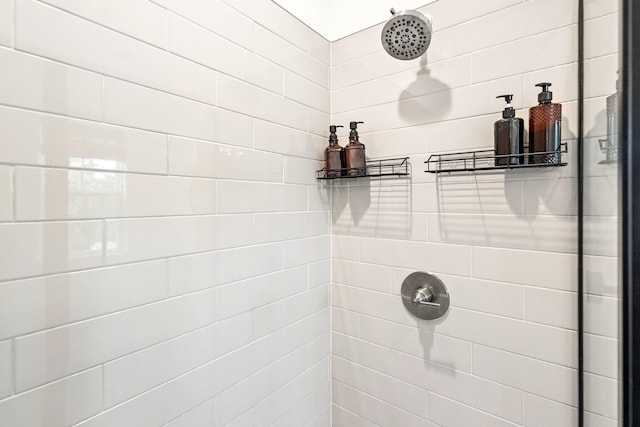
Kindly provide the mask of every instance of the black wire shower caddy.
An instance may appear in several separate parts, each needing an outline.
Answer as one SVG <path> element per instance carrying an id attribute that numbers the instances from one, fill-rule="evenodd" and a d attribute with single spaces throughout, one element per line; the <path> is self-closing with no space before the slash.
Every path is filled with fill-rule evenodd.
<path id="1" fill-rule="evenodd" d="M 567 143 L 563 142 L 557 150 L 542 152 L 527 152 L 520 154 L 497 155 L 493 149 L 476 150 L 442 154 L 433 154 L 424 162 L 427 166 L 426 173 L 463 172 L 474 171 L 485 171 L 507 169 L 538 168 L 543 167 L 558 167 L 568 165 L 562 160 L 563 154 L 567 154 Z"/>

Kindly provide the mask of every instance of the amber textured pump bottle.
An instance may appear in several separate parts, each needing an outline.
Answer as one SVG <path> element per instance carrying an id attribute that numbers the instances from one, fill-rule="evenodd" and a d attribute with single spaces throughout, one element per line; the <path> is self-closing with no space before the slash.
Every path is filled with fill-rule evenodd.
<path id="1" fill-rule="evenodd" d="M 552 83 L 537 83 L 535 87 L 541 87 L 542 89 L 538 96 L 539 105 L 531 108 L 529 115 L 529 163 L 559 163 L 560 159 L 560 154 L 553 153 L 543 154 L 534 154 L 537 153 L 559 151 L 561 139 L 562 105 L 557 103 L 552 103 L 552 93 L 548 89 Z"/>
<path id="2" fill-rule="evenodd" d="M 366 174 L 365 148 L 364 144 L 360 143 L 357 129 L 357 125 L 365 122 L 360 122 L 352 121 L 350 124 L 350 130 L 349 143 L 345 148 L 346 168 L 348 176 L 361 176 Z"/>
<path id="3" fill-rule="evenodd" d="M 330 128 L 329 145 L 325 150 L 325 164 L 327 177 L 337 177 L 342 175 L 345 165 L 345 149 L 338 144 L 338 138 L 336 134 L 337 128 L 342 126 L 331 125 Z"/>

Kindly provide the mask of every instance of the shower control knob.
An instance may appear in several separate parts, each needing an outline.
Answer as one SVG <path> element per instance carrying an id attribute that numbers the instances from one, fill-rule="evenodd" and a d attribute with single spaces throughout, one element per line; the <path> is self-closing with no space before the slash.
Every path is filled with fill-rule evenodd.
<path id="1" fill-rule="evenodd" d="M 414 305 L 418 305 L 418 304 L 431 306 L 434 307 L 438 307 L 442 306 L 438 303 L 433 302 L 433 295 L 432 291 L 428 288 L 419 288 L 414 294 L 412 301 Z"/>
<path id="2" fill-rule="evenodd" d="M 414 272 L 405 278 L 402 284 L 401 291 L 402 302 L 407 310 L 416 317 L 426 320 L 433 320 L 444 316 L 448 311 L 450 300 L 449 292 L 443 282 L 435 275 L 423 272 Z"/>

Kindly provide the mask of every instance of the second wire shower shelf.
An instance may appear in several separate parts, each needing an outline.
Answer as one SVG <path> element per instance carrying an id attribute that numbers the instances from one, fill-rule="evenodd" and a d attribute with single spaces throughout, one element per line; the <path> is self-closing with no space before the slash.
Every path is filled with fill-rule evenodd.
<path id="1" fill-rule="evenodd" d="M 409 157 L 397 158 L 373 160 L 366 160 L 366 167 L 362 170 L 342 168 L 344 169 L 334 169 L 328 170 L 325 168 L 317 170 L 317 179 L 327 180 L 332 179 L 373 177 L 394 176 L 407 176 L 410 174 L 409 169 Z"/>
<path id="2" fill-rule="evenodd" d="M 431 155 L 426 162 L 428 169 L 424 172 L 433 173 L 496 170 L 507 169 L 513 169 L 541 167 L 554 167 L 565 166 L 568 164 L 562 160 L 562 155 L 567 153 L 567 145 L 565 141 L 560 146 L 558 150 L 543 152 L 503 155 L 496 155 L 494 149 L 479 150 L 442 154 L 437 154 Z"/>

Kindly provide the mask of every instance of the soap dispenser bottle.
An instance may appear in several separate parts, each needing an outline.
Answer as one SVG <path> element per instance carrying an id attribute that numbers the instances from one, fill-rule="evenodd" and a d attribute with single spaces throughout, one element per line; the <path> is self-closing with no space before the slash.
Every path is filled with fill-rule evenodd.
<path id="1" fill-rule="evenodd" d="M 338 138 L 336 134 L 337 128 L 342 126 L 331 125 L 330 128 L 329 145 L 325 150 L 325 165 L 327 177 L 337 177 L 342 175 L 345 165 L 345 149 L 338 144 Z"/>
<path id="2" fill-rule="evenodd" d="M 534 154 L 538 153 L 559 151 L 561 142 L 562 105 L 557 103 L 552 103 L 552 93 L 548 89 L 552 83 L 537 83 L 535 87 L 541 87 L 542 89 L 538 96 L 539 105 L 531 108 L 529 116 L 529 163 L 559 163 L 560 159 L 560 153 Z"/>
<path id="3" fill-rule="evenodd" d="M 524 119 L 515 117 L 515 109 L 510 105 L 513 98 L 512 94 L 496 96 L 496 98 L 504 98 L 507 104 L 502 114 L 502 119 L 495 122 L 494 127 L 495 165 L 497 166 L 518 165 L 524 163 Z"/>
<path id="4" fill-rule="evenodd" d="M 365 144 L 360 143 L 357 129 L 357 125 L 365 122 L 360 122 L 352 121 L 350 124 L 350 131 L 349 142 L 345 149 L 346 166 L 347 174 L 350 176 L 358 176 L 366 174 L 365 149 Z"/>

